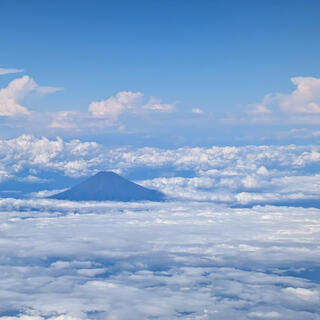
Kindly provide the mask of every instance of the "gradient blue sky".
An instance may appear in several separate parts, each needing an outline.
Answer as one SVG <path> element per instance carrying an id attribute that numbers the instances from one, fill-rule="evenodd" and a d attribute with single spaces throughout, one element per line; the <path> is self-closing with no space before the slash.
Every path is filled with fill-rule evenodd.
<path id="1" fill-rule="evenodd" d="M 0 116 L 1 137 L 13 137 L 23 133 L 51 136 L 92 138 L 102 142 L 108 136 L 115 144 L 152 145 L 171 145 L 173 140 L 179 145 L 267 143 L 318 142 L 317 128 L 320 122 L 319 111 L 296 112 L 294 102 L 291 111 L 279 112 L 282 98 L 275 97 L 269 105 L 262 102 L 268 93 L 291 94 L 296 87 L 289 79 L 296 77 L 318 79 L 320 67 L 320 1 L 166 1 L 20 1 L 2 0 L 0 4 L 0 68 L 13 68 L 24 69 L 23 73 L 0 75 L 0 88 L 6 88 L 11 80 L 27 75 L 41 86 L 59 87 L 64 90 L 43 96 L 35 95 L 27 96 L 18 103 L 32 111 L 32 117 L 27 120 L 20 117 Z M 117 124 L 107 125 L 97 131 L 85 128 L 88 106 L 94 101 L 104 101 L 122 91 L 142 92 L 146 101 L 151 97 L 157 97 L 161 102 L 174 106 L 174 112 L 120 114 Z M 63 111 L 83 112 L 70 122 L 79 121 L 78 129 L 48 128 L 54 114 Z M 272 112 L 252 112 L 257 104 L 262 104 Z M 318 105 L 320 91 L 318 83 L 311 101 Z M 201 109 L 202 113 L 192 113 L 192 109 Z M 307 98 L 300 103 L 310 103 Z"/>

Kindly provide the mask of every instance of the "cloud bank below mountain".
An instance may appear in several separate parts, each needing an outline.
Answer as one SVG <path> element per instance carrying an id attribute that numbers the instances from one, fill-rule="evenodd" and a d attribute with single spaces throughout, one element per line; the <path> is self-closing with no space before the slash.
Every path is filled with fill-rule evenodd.
<path id="1" fill-rule="evenodd" d="M 320 291 L 319 280 L 316 276 L 319 268 L 319 210 L 298 208 L 256 207 L 252 209 L 230 209 L 206 203 L 191 202 L 147 203 L 79 203 L 49 200 L 33 200 L 33 209 L 30 200 L 0 200 L 1 213 L 0 222 L 2 244 L 0 251 L 2 257 L 0 285 L 0 319 L 6 320 L 23 319 L 33 320 L 52 319 L 144 319 L 231 319 L 319 319 Z M 7 211 L 8 207 L 11 201 L 11 210 Z"/>

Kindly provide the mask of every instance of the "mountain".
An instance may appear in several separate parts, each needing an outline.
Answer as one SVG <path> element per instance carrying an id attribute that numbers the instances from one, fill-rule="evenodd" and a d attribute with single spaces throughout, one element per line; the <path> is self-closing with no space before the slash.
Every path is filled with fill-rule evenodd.
<path id="1" fill-rule="evenodd" d="M 55 199 L 77 201 L 140 201 L 144 200 L 155 201 L 163 201 L 165 197 L 164 194 L 156 190 L 148 189 L 130 181 L 111 171 L 107 172 L 102 171 L 91 177 L 79 184 L 63 192 L 51 196 L 50 198 Z"/>

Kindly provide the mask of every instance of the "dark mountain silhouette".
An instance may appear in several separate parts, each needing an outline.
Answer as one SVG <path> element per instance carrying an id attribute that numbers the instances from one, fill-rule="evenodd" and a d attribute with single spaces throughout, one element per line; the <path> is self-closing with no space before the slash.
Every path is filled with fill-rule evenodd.
<path id="1" fill-rule="evenodd" d="M 158 191 L 145 188 L 126 179 L 113 172 L 105 172 L 101 171 L 83 182 L 63 192 L 51 196 L 50 198 L 55 199 L 77 201 L 140 201 L 144 200 L 155 201 L 164 201 L 164 194 Z"/>

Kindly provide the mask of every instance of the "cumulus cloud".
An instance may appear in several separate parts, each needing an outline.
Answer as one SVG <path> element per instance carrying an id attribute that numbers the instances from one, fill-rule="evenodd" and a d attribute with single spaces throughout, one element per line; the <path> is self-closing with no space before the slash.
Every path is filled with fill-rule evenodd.
<path id="1" fill-rule="evenodd" d="M 295 86 L 296 84 L 296 89 L 290 94 L 281 94 L 277 95 L 277 99 L 279 99 L 279 104 L 282 110 L 286 112 L 316 114 L 320 114 L 320 79 L 311 77 L 295 77 L 290 79 Z"/>
<path id="2" fill-rule="evenodd" d="M 126 127 L 120 121 L 122 115 L 130 115 L 137 118 L 140 118 L 147 113 L 160 112 L 165 113 L 172 112 L 176 103 L 168 104 L 163 103 L 157 98 L 151 96 L 146 104 L 143 93 L 139 92 L 121 91 L 105 100 L 97 101 L 93 101 L 88 108 L 88 112 L 64 111 L 52 114 L 52 121 L 48 128 L 59 129 L 76 129 L 80 130 L 86 128 L 97 129 L 107 127 L 117 127 L 119 131 Z"/>
<path id="3" fill-rule="evenodd" d="M 313 77 L 294 77 L 289 80 L 297 87 L 290 94 L 280 93 L 270 93 L 266 95 L 261 103 L 253 105 L 252 111 L 248 112 L 255 117 L 254 120 L 270 120 L 277 121 L 279 117 L 283 120 L 295 123 L 304 122 L 316 123 L 319 122 L 320 106 L 320 79 Z"/>
<path id="4" fill-rule="evenodd" d="M 94 117 L 101 118 L 109 118 L 113 120 L 117 120 L 120 114 L 121 114 L 127 110 L 133 108 L 141 98 L 144 95 L 140 92 L 121 91 L 117 93 L 115 97 L 111 97 L 106 100 L 100 101 L 96 101 L 92 102 L 89 106 L 89 111 Z"/>
<path id="5" fill-rule="evenodd" d="M 80 203 L 43 199 L 18 200 L 14 199 L 0 199 L 0 227 L 1 233 L 0 300 L 1 320 L 35 320 L 134 319 L 235 319 L 283 319 L 288 320 L 319 319 L 320 291 L 319 283 L 313 279 L 312 274 L 318 272 L 319 251 L 317 245 L 319 241 L 318 222 L 319 210 L 315 209 L 267 207 L 257 207 L 250 209 L 232 209 L 205 202 L 127 203 L 104 202 L 100 203 Z"/>
<path id="6" fill-rule="evenodd" d="M 42 94 L 55 92 L 61 90 L 61 88 L 47 87 L 42 87 L 37 84 L 33 79 L 26 75 L 22 77 L 14 80 L 10 82 L 6 88 L 0 89 L 0 116 L 9 116 L 27 115 L 31 112 L 24 106 L 20 104 L 23 99 L 30 93 L 37 93 Z"/>
<path id="7" fill-rule="evenodd" d="M 0 75 L 3 75 L 16 73 L 20 73 L 24 71 L 23 69 L 9 68 L 0 68 Z"/>
<path id="8" fill-rule="evenodd" d="M 23 135 L 15 139 L 0 140 L 0 150 L 1 158 L 0 163 L 6 176 L 16 175 L 20 179 L 19 172 L 23 172 L 27 169 L 33 176 L 39 171 L 44 170 L 48 170 L 52 172 L 63 172 L 68 175 L 72 175 L 79 176 L 88 174 L 88 168 L 92 168 L 99 163 L 99 156 L 98 152 L 100 149 L 99 145 L 94 142 L 82 142 L 78 140 L 72 140 L 68 142 L 64 142 L 60 137 L 55 140 L 50 140 L 44 137 L 38 138 L 28 135 Z"/>

